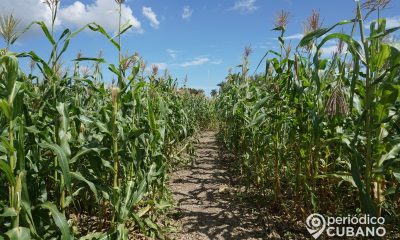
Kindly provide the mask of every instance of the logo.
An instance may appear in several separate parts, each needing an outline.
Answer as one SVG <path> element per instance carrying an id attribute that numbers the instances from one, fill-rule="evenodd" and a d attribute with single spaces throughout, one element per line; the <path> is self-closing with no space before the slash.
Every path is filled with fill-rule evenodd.
<path id="1" fill-rule="evenodd" d="M 317 213 L 315 213 L 308 216 L 306 220 L 306 227 L 308 231 L 314 239 L 318 238 L 324 233 L 329 237 L 382 237 L 386 235 L 386 230 L 383 226 L 386 220 L 382 217 L 372 217 L 368 215 L 351 216 L 351 215 L 346 216 L 332 217 L 325 217 Z"/>
<path id="2" fill-rule="evenodd" d="M 316 239 L 323 233 L 326 227 L 326 223 L 325 218 L 321 215 L 317 213 L 316 213 L 309 215 L 306 220 L 306 226 L 309 233 Z"/>

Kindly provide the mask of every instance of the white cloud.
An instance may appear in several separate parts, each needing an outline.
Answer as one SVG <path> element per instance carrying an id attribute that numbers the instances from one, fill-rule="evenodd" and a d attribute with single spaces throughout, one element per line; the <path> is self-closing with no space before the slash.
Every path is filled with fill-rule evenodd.
<path id="1" fill-rule="evenodd" d="M 68 27 L 70 26 L 81 27 L 90 22 L 95 22 L 99 24 L 109 31 L 118 32 L 118 16 L 117 5 L 115 1 L 105 0 L 95 0 L 91 3 L 85 4 L 81 1 L 76 1 L 70 5 L 60 7 L 55 25 L 59 26 L 63 25 Z M 51 24 L 51 13 L 47 6 L 43 2 L 43 0 L 0 0 L 0 6 L 1 12 L 8 12 L 13 13 L 16 17 L 21 19 L 22 25 L 26 25 L 33 21 L 43 21 L 47 24 Z M 141 24 L 135 17 L 131 8 L 125 4 L 122 4 L 122 23 L 130 22 L 136 30 L 141 31 Z"/>
<path id="2" fill-rule="evenodd" d="M 191 10 L 189 6 L 184 6 L 182 15 L 182 19 L 190 19 L 191 15 L 192 17 L 193 10 Z"/>
<path id="3" fill-rule="evenodd" d="M 172 49 L 168 49 L 166 50 L 168 54 L 169 54 L 171 58 L 176 59 L 177 55 L 176 56 L 177 51 Z"/>
<path id="4" fill-rule="evenodd" d="M 80 27 L 86 24 L 91 22 L 95 22 L 102 26 L 107 30 L 117 32 L 118 30 L 118 9 L 117 5 L 115 1 L 103 0 L 96 0 L 90 4 L 85 4 L 80 1 L 76 1 L 71 5 L 64 7 L 59 10 L 59 16 L 62 22 L 67 24 L 74 25 Z M 141 24 L 133 14 L 132 9 L 128 6 L 123 3 L 121 8 L 122 14 L 121 19 L 123 24 L 128 22 L 133 25 L 133 28 L 141 32 Z"/>
<path id="5" fill-rule="evenodd" d="M 400 16 L 393 16 L 395 17 L 390 17 L 386 19 L 386 27 L 389 28 L 400 27 Z"/>
<path id="6" fill-rule="evenodd" d="M 326 41 L 324 45 L 329 45 L 330 46 L 335 45 L 335 47 L 338 43 L 338 40 L 336 39 L 333 39 Z"/>
<path id="7" fill-rule="evenodd" d="M 333 54 L 337 52 L 338 52 L 338 46 L 336 45 L 332 45 L 334 46 L 329 46 L 323 47 L 319 50 L 321 51 L 323 56 L 332 56 L 332 54 Z M 343 48 L 343 52 L 345 52 L 347 48 L 347 46 L 344 46 Z"/>
<path id="8" fill-rule="evenodd" d="M 17 18 L 21 19 L 21 27 L 24 27 L 33 21 L 43 21 L 47 23 L 47 24 L 51 23 L 51 12 L 45 5 L 42 0 L 1 0 L 0 5 L 1 13 L 5 13 L 7 14 L 11 13 Z M 61 23 L 57 20 L 56 24 L 58 25 Z"/>
<path id="9" fill-rule="evenodd" d="M 323 47 L 320 49 L 322 53 L 323 54 L 327 55 L 332 54 L 336 52 L 337 52 L 338 49 L 337 46 L 325 46 L 327 47 Z"/>
<path id="10" fill-rule="evenodd" d="M 234 5 L 232 9 L 241 12 L 242 14 L 246 13 L 250 13 L 258 9 L 258 6 L 255 5 L 256 1 L 257 0 L 237 0 Z"/>
<path id="11" fill-rule="evenodd" d="M 254 46 L 253 48 L 256 49 L 266 49 L 271 48 L 276 45 L 275 44 L 274 42 L 266 42 L 264 43 L 259 43 L 259 44 Z M 274 38 L 273 40 L 275 40 Z"/>
<path id="12" fill-rule="evenodd" d="M 223 63 L 224 62 L 220 59 L 212 61 L 210 63 L 215 65 L 219 65 Z"/>
<path id="13" fill-rule="evenodd" d="M 160 22 L 158 21 L 156 13 L 150 8 L 152 7 L 145 7 L 145 5 L 142 9 L 142 13 L 150 22 L 150 24 L 152 27 L 157 29 L 159 26 Z"/>
<path id="14" fill-rule="evenodd" d="M 286 37 L 283 38 L 285 39 L 298 39 L 298 40 L 302 39 L 304 35 L 300 33 L 295 34 L 291 35 L 290 35 Z"/>
<path id="15" fill-rule="evenodd" d="M 210 61 L 210 59 L 205 57 L 198 57 L 191 61 L 185 62 L 179 65 L 182 67 L 186 67 L 202 65 Z"/>
<path id="16" fill-rule="evenodd" d="M 394 17 L 390 17 L 386 18 L 386 28 L 389 28 L 400 27 L 400 16 L 392 16 Z M 373 22 L 371 21 L 372 22 L 367 22 L 364 27 L 367 29 L 370 29 L 370 24 Z"/>

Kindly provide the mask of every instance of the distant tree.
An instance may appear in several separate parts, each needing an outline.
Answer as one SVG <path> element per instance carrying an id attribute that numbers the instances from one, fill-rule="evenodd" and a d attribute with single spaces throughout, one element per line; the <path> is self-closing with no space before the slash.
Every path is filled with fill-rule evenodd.
<path id="1" fill-rule="evenodd" d="M 200 89 L 188 88 L 186 89 L 188 90 L 190 94 L 197 95 L 204 95 L 204 90 Z"/>
<path id="2" fill-rule="evenodd" d="M 201 89 L 188 88 L 183 87 L 178 90 L 181 92 L 183 92 L 188 93 L 192 95 L 200 95 L 205 96 L 204 91 L 205 90 Z"/>
<path id="3" fill-rule="evenodd" d="M 216 89 L 211 90 L 211 93 L 210 93 L 212 97 L 215 97 L 218 93 Z"/>

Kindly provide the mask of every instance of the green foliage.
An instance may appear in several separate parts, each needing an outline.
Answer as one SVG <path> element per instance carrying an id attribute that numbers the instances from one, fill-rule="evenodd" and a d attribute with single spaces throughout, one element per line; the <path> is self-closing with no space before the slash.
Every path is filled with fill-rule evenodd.
<path id="1" fill-rule="evenodd" d="M 397 176 L 400 169 L 399 156 L 400 74 L 398 43 L 389 43 L 384 41 L 384 37 L 398 29 L 386 29 L 386 20 L 382 19 L 372 22 L 369 38 L 364 36 L 364 27 L 360 7 L 358 6 L 358 13 L 354 20 L 342 21 L 328 28 L 321 28 L 306 34 L 300 42 L 294 54 L 288 53 L 283 37 L 284 29 L 276 29 L 282 31 L 280 36 L 281 54 L 270 51 L 265 54 L 266 72 L 262 75 L 246 76 L 247 69 L 228 75 L 220 90 L 216 103 L 216 110 L 220 123 L 220 135 L 227 148 L 239 158 L 239 170 L 246 185 L 260 190 L 260 195 L 268 195 L 272 185 L 276 202 L 281 199 L 282 194 L 293 196 L 318 211 L 331 200 L 326 195 L 333 193 L 336 199 L 344 200 L 341 194 L 345 193 L 359 199 L 361 210 L 372 215 L 393 214 L 392 210 L 384 206 L 396 206 L 400 191 L 400 186 Z M 322 59 L 320 50 L 327 42 L 335 40 L 348 47 L 336 52 L 331 59 Z M 333 32 L 339 25 L 354 24 L 351 34 Z M 356 26 L 360 27 L 361 43 L 357 41 L 353 31 Z M 268 53 L 275 53 L 271 58 L 267 58 Z M 285 187 L 285 192 L 282 191 L 282 183 Z"/>
<path id="2" fill-rule="evenodd" d="M 145 75 L 144 62 L 138 55 L 122 57 L 117 65 L 109 64 L 100 57 L 75 59 L 73 72 L 63 71 L 58 60 L 67 50 L 70 41 L 85 28 L 101 33 L 120 51 L 121 47 L 99 24 L 91 23 L 74 33 L 67 30 L 63 31 L 58 41 L 43 22 L 34 22 L 40 26 L 47 40 L 51 43 L 53 51 L 48 62 L 32 51 L 18 54 L 7 51 L 0 58 L 0 238 L 21 239 L 72 239 L 85 236 L 86 239 L 127 239 L 129 230 L 132 226 L 150 237 L 164 238 L 163 230 L 156 220 L 158 215 L 171 205 L 167 184 L 169 171 L 177 158 L 192 145 L 193 137 L 198 130 L 208 127 L 213 110 L 209 99 L 201 92 L 194 93 L 185 88 L 179 89 L 176 82 L 171 76 Z M 98 80 L 100 64 L 108 64 L 108 69 L 118 76 L 118 84 L 110 86 Z M 18 57 L 31 58 L 39 69 L 39 73 L 26 75 L 19 68 Z M 96 63 L 93 74 L 79 71 L 80 67 L 88 61 Z M 89 221 L 80 221 L 81 216 L 92 216 Z M 131 26 L 122 27 L 119 36 Z M 97 231 L 87 231 L 88 227 Z"/>

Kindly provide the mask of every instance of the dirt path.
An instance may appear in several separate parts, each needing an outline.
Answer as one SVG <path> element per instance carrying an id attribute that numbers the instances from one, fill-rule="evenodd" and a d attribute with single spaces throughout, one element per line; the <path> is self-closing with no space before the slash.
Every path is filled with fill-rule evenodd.
<path id="1" fill-rule="evenodd" d="M 171 178 L 170 186 L 172 190 L 179 214 L 177 220 L 178 232 L 172 235 L 172 239 L 186 239 L 184 240 L 199 239 L 256 239 L 265 238 L 262 227 L 257 226 L 258 219 L 251 214 L 251 210 L 236 203 L 232 198 L 232 194 L 229 194 L 230 184 L 230 179 L 227 170 L 229 165 L 229 161 L 222 158 L 216 141 L 214 132 L 204 132 L 200 138 L 200 142 L 197 146 L 197 158 L 193 166 L 176 172 Z"/>

